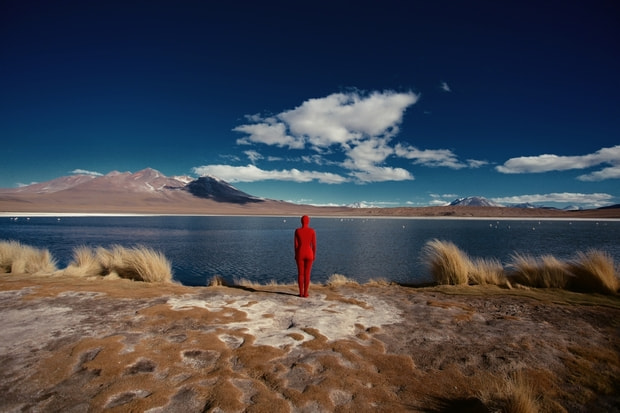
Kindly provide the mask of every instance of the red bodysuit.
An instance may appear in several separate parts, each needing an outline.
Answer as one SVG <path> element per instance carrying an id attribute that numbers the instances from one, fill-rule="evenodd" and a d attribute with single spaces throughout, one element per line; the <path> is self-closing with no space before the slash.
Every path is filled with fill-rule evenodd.
<path id="1" fill-rule="evenodd" d="M 296 229 L 294 238 L 295 258 L 297 264 L 298 272 L 299 296 L 302 297 L 308 297 L 308 290 L 310 282 L 311 270 L 316 252 L 316 235 L 314 230 L 309 225 L 310 218 L 304 215 L 301 219 L 302 227 Z"/>

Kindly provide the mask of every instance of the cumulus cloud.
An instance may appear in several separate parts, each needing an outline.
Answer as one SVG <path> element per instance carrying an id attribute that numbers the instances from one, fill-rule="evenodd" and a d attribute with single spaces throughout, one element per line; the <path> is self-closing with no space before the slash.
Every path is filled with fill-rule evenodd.
<path id="1" fill-rule="evenodd" d="M 233 131 L 242 132 L 248 134 L 248 136 L 237 140 L 238 144 L 262 143 L 268 145 L 274 145 L 282 147 L 287 147 L 293 149 L 301 149 L 305 146 L 303 140 L 289 135 L 286 132 L 286 126 L 282 123 L 277 123 L 272 119 L 265 119 L 262 123 L 254 124 L 241 125 L 233 129 Z"/>
<path id="2" fill-rule="evenodd" d="M 614 198 L 612 195 L 604 193 L 592 193 L 588 194 L 580 193 L 571 193 L 566 192 L 562 193 L 534 194 L 505 197 L 492 198 L 492 201 L 505 204 L 509 204 L 530 203 L 534 204 L 539 203 L 547 203 L 551 202 L 556 203 L 584 204 L 595 207 L 598 207 L 611 204 Z"/>
<path id="3" fill-rule="evenodd" d="M 419 97 L 415 93 L 375 92 L 367 96 L 363 96 L 357 93 L 338 93 L 322 98 L 308 100 L 295 109 L 281 113 L 277 117 L 289 126 L 291 133 L 304 140 L 313 147 L 325 148 L 338 144 L 347 147 L 359 141 L 369 137 L 392 136 L 398 131 L 397 127 L 401 122 L 406 108 L 416 103 Z"/>
<path id="4" fill-rule="evenodd" d="M 82 169 L 76 169 L 70 172 L 73 174 L 86 175 L 99 176 L 103 176 L 103 174 L 99 172 L 86 170 Z"/>
<path id="5" fill-rule="evenodd" d="M 496 167 L 497 171 L 508 174 L 529 173 L 538 173 L 554 171 L 562 171 L 576 169 L 584 169 L 594 167 L 601 165 L 611 165 L 611 167 L 585 175 L 581 175 L 578 179 L 585 181 L 597 181 L 607 179 L 615 179 L 620 178 L 620 145 L 607 148 L 603 148 L 593 153 L 579 156 L 560 156 L 552 154 L 545 154 L 537 156 L 518 157 L 510 159 L 502 165 Z"/>
<path id="6" fill-rule="evenodd" d="M 207 175 L 216 176 L 230 183 L 241 182 L 252 182 L 268 180 L 273 180 L 299 182 L 306 182 L 317 181 L 322 183 L 335 184 L 347 182 L 348 178 L 333 173 L 313 171 L 302 171 L 295 168 L 291 169 L 273 170 L 263 170 L 252 164 L 244 166 L 218 165 L 211 165 L 192 168 L 194 173 L 202 176 Z"/>
<path id="7" fill-rule="evenodd" d="M 229 173 L 242 173 L 257 172 L 257 177 L 244 176 L 244 180 L 256 181 L 262 179 L 301 180 L 311 177 L 322 182 L 332 183 L 353 181 L 360 183 L 415 179 L 405 168 L 388 165 L 388 159 L 396 157 L 412 160 L 414 164 L 457 169 L 484 165 L 483 161 L 470 160 L 463 162 L 450 150 L 423 150 L 392 143 L 392 139 L 397 135 L 406 110 L 418 101 L 419 95 L 412 92 L 398 92 L 390 91 L 366 93 L 355 92 L 335 93 L 325 97 L 308 99 L 296 108 L 265 117 L 256 114 L 245 117 L 246 123 L 232 129 L 245 135 L 237 140 L 238 145 L 265 145 L 294 150 L 306 149 L 311 152 L 300 155 L 297 160 L 323 167 L 338 167 L 344 170 L 340 175 L 318 171 L 300 171 L 296 169 L 268 170 L 258 169 L 252 172 L 244 166 L 230 167 L 223 170 L 224 165 L 215 165 L 196 168 L 200 170 L 206 169 Z M 244 151 L 253 165 L 263 158 L 255 151 Z M 239 178 L 233 175 L 227 175 L 231 181 Z"/>

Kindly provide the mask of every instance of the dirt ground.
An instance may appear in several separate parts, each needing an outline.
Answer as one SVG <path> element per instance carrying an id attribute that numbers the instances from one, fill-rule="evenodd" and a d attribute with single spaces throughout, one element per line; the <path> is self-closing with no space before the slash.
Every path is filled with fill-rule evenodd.
<path id="1" fill-rule="evenodd" d="M 515 391 L 511 384 L 524 382 L 540 411 L 575 412 L 618 412 L 620 403 L 620 298 L 549 291 L 501 290 L 493 287 L 413 288 L 395 285 L 370 285 L 312 286 L 309 299 L 296 297 L 295 286 L 220 287 L 188 287 L 177 285 L 157 285 L 128 281 L 0 274 L 0 412 L 174 411 L 193 412 L 296 412 L 367 411 L 472 412 L 499 411 Z"/>

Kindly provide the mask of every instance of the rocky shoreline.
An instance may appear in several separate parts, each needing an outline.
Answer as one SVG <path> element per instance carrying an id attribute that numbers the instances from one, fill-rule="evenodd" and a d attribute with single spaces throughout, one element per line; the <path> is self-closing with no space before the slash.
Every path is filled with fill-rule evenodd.
<path id="1" fill-rule="evenodd" d="M 480 411 L 501 408 L 524 389 L 511 389 L 515 382 L 524 382 L 541 411 L 618 411 L 620 367 L 620 300 L 614 296 L 585 295 L 562 291 L 504 290 L 494 287 L 451 287 L 413 288 L 397 285 L 366 285 L 312 286 L 310 299 L 297 298 L 294 286 L 200 287 L 72 277 L 0 274 L 0 306 L 2 315 L 0 411 L 173 411 L 198 412 L 347 411 L 373 409 L 379 411 L 450 411 L 468 408 Z"/>

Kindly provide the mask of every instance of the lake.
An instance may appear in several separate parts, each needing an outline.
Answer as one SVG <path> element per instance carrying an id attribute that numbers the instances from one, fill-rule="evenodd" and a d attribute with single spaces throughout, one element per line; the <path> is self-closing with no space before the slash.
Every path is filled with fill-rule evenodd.
<path id="1" fill-rule="evenodd" d="M 293 256 L 293 234 L 300 221 L 297 217 L 166 216 L 71 216 L 49 217 L 0 217 L 0 240 L 14 240 L 39 248 L 46 248 L 57 259 L 59 268 L 65 268 L 72 259 L 73 249 L 78 246 L 107 247 L 116 244 L 128 247 L 142 245 L 161 251 L 172 263 L 174 279 L 186 285 L 205 285 L 213 276 L 218 275 L 229 281 L 244 279 L 265 284 L 273 280 L 282 283 L 296 283 L 296 267 Z M 616 263 L 620 262 L 620 220 L 567 220 L 367 218 L 316 217 L 311 219 L 311 226 L 316 230 L 318 249 L 312 275 L 312 282 L 324 284 L 333 273 L 342 274 L 361 283 L 374 279 L 417 284 L 432 280 L 419 257 L 424 244 L 434 238 L 451 241 L 472 257 L 496 258 L 505 264 L 515 252 L 537 256 L 551 254 L 562 260 L 574 258 L 576 252 L 594 248 L 608 252 Z"/>

